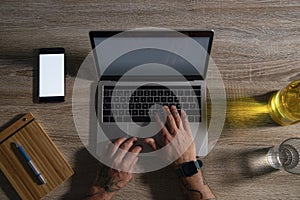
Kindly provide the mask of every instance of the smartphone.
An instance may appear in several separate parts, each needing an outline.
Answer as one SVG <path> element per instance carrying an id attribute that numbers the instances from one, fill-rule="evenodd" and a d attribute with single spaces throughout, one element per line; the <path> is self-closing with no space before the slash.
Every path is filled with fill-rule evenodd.
<path id="1" fill-rule="evenodd" d="M 64 101 L 65 97 L 65 54 L 64 56 L 65 51 L 64 48 L 45 48 L 39 49 L 38 58 L 38 101 L 43 102 L 60 102 Z"/>

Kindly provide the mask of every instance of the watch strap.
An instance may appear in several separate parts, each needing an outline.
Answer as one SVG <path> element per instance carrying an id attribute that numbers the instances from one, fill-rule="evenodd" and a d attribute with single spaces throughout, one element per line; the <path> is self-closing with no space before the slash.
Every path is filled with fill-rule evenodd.
<path id="1" fill-rule="evenodd" d="M 192 161 L 181 164 L 181 166 L 180 167 L 176 169 L 176 174 L 180 177 L 188 177 L 193 175 L 197 173 L 198 173 L 198 172 L 201 168 L 203 166 L 203 162 L 199 159 L 195 160 L 197 161 Z M 186 165 L 194 165 L 196 167 L 197 171 L 197 172 L 190 174 L 186 174 L 183 168 L 184 166 L 188 166 Z"/>

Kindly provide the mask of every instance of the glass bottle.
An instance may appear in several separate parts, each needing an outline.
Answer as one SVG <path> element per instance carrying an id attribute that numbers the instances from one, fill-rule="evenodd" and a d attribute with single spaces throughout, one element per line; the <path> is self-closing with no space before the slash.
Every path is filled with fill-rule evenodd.
<path id="1" fill-rule="evenodd" d="M 279 124 L 284 126 L 293 124 L 300 121 L 300 80 L 295 80 L 287 86 L 271 96 L 268 106 L 270 115 L 275 122 Z"/>

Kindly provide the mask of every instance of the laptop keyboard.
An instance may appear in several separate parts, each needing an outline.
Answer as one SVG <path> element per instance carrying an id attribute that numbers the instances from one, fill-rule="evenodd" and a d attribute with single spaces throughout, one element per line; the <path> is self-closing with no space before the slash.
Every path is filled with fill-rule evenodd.
<path id="1" fill-rule="evenodd" d="M 171 88 L 172 90 L 162 86 L 144 86 L 137 88 L 125 86 L 119 86 L 115 89 L 114 86 L 104 86 L 103 97 L 103 122 L 150 122 L 153 115 L 157 112 L 161 112 L 164 105 L 168 106 L 175 105 L 179 111 L 183 108 L 187 113 L 189 122 L 201 122 L 201 90 L 200 86 L 195 87 L 173 86 Z"/>

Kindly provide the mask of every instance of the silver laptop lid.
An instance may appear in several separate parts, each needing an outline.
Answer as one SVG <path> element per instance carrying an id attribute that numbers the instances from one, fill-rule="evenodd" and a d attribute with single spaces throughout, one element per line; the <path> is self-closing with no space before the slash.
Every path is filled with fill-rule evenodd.
<path id="1" fill-rule="evenodd" d="M 187 31 L 172 31 L 164 30 L 147 30 L 121 31 L 92 31 L 89 33 L 94 55 L 97 70 L 102 80 L 110 80 L 115 81 L 120 79 L 124 74 L 132 80 L 179 80 L 178 77 L 183 76 L 188 80 L 204 80 L 206 76 L 214 32 L 212 31 L 199 31 L 195 30 Z"/>

